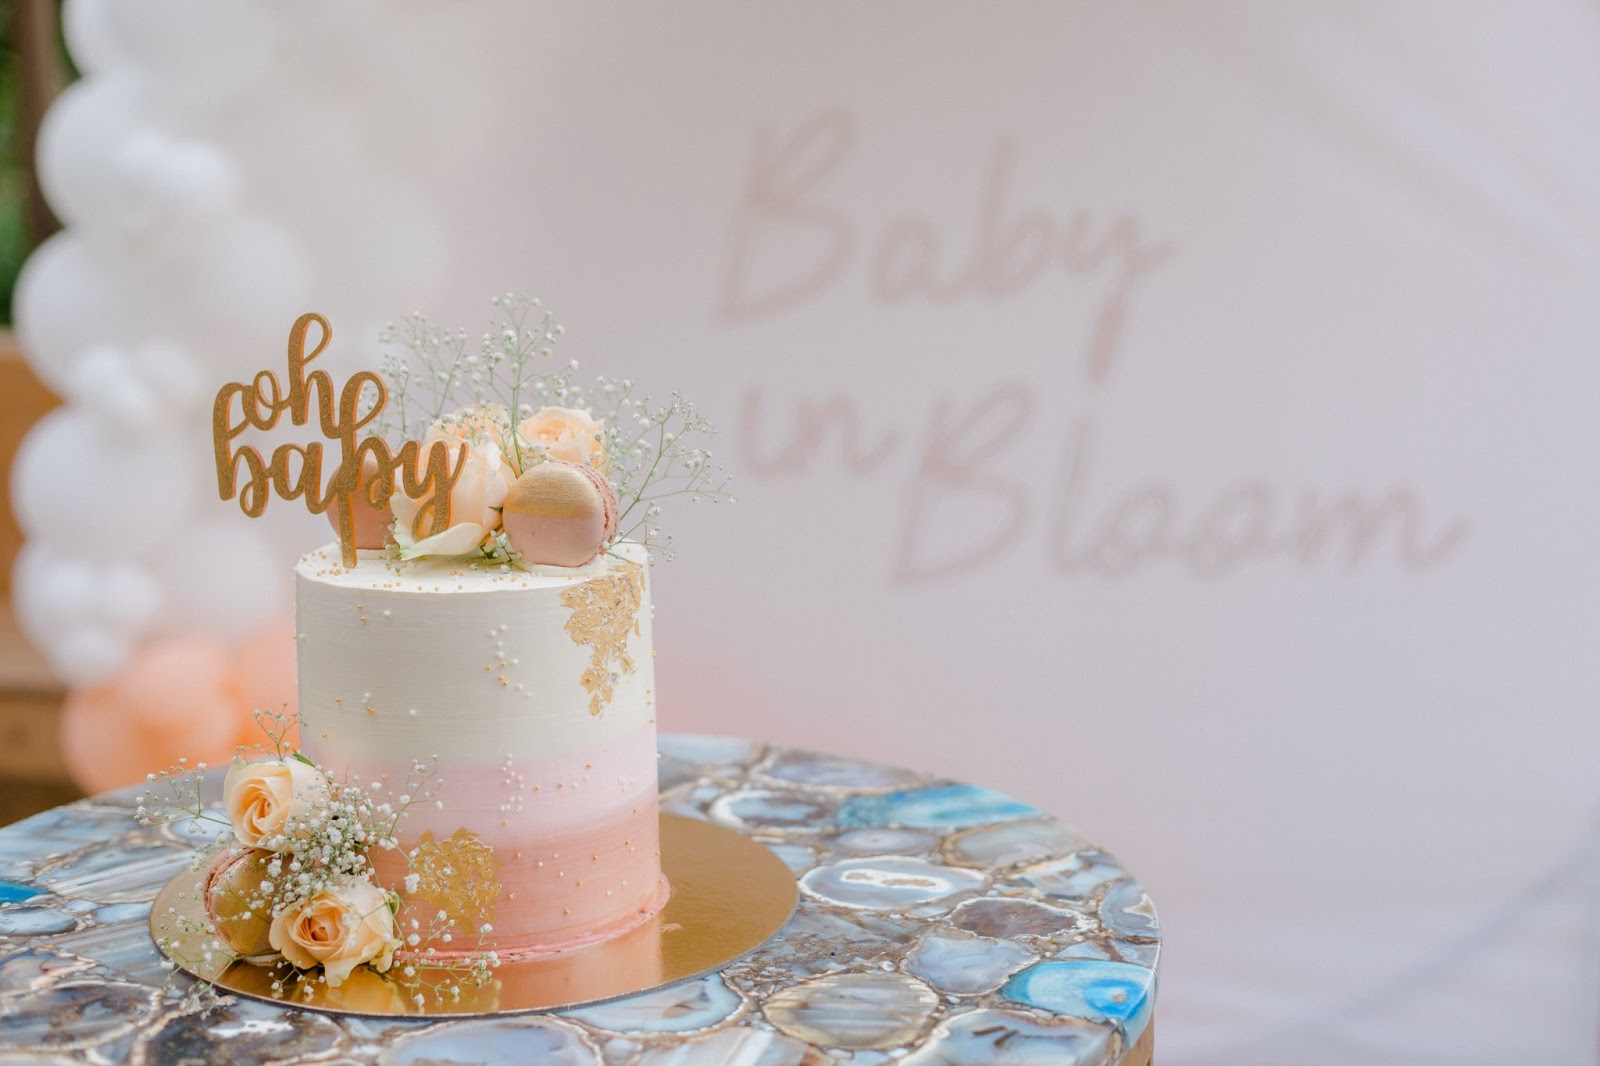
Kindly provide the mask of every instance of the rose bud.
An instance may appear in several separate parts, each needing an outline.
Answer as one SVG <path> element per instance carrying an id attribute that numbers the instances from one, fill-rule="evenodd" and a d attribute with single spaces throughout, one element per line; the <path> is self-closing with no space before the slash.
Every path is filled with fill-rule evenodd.
<path id="1" fill-rule="evenodd" d="M 215 858 L 206 873 L 202 893 L 202 902 L 219 938 L 233 952 L 250 962 L 263 963 L 274 961 L 279 957 L 269 941 L 272 906 L 270 894 L 261 889 L 267 877 L 267 865 L 274 857 L 273 853 L 254 848 L 230 848 Z"/>
<path id="2" fill-rule="evenodd" d="M 519 460 L 527 450 L 520 442 L 542 449 L 546 458 L 589 466 L 605 471 L 609 469 L 609 458 L 606 453 L 604 439 L 605 422 L 595 419 L 585 410 L 560 407 L 544 407 L 520 423 L 517 429 Z M 522 470 L 531 469 L 533 464 L 522 462 Z"/>
<path id="3" fill-rule="evenodd" d="M 269 846 L 274 838 L 286 833 L 292 819 L 303 820 L 327 796 L 327 780 L 314 766 L 292 758 L 288 760 L 272 760 L 233 763 L 224 780 L 223 797 L 236 839 L 248 848 Z"/>

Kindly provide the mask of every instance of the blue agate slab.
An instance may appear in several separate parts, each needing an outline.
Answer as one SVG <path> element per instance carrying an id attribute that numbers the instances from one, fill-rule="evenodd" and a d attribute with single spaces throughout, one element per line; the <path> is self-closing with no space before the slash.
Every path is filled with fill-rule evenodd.
<path id="1" fill-rule="evenodd" d="M 835 821 L 842 826 L 897 826 L 911 828 L 950 830 L 1038 817 L 1042 814 L 1038 809 L 989 789 L 965 784 L 946 784 L 937 786 L 853 797 L 840 808 Z"/>
<path id="2" fill-rule="evenodd" d="M 1042 961 L 1017 973 L 1002 986 L 999 994 L 1005 999 L 1056 1014 L 1115 1023 L 1125 1032 L 1129 1043 L 1136 1041 L 1148 1022 L 1153 1002 L 1153 988 L 1150 969 L 1134 964 L 1087 959 Z"/>
<path id="3" fill-rule="evenodd" d="M 731 827 L 771 848 L 790 866 L 803 891 L 793 917 L 777 935 L 722 971 L 653 991 L 551 1015 L 422 1021 L 329 1015 L 246 999 L 200 1011 L 185 1006 L 146 925 L 155 891 L 188 865 L 195 839 L 184 827 L 154 831 L 136 825 L 130 790 L 58 808 L 0 832 L 0 1058 L 45 1062 L 198 1061 L 217 1066 L 268 1061 L 284 1066 L 355 1062 L 384 1066 L 510 1061 L 572 1066 L 696 1066 L 700 1064 L 899 1066 L 1117 1066 L 1147 1059 L 1135 1043 L 1151 1029 L 1161 937 L 1155 908 L 1143 887 L 1115 858 L 1066 824 L 1000 792 L 834 755 L 774 747 L 743 739 L 669 736 L 661 738 L 661 808 Z"/>

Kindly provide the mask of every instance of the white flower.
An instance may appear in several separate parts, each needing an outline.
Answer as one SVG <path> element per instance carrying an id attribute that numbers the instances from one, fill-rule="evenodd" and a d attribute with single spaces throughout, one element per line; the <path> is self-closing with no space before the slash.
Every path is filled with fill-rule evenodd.
<path id="1" fill-rule="evenodd" d="M 408 497 L 402 490 L 399 474 L 391 505 L 395 515 L 393 534 L 403 559 L 431 555 L 458 556 L 473 553 L 500 525 L 500 508 L 515 474 L 498 445 L 490 441 L 466 441 L 467 453 L 448 499 L 447 527 L 441 532 L 417 539 L 412 528 L 425 500 Z M 436 435 L 431 431 L 424 441 L 420 463 L 425 463 L 427 452 L 438 440 L 450 446 L 458 443 L 454 438 Z"/>

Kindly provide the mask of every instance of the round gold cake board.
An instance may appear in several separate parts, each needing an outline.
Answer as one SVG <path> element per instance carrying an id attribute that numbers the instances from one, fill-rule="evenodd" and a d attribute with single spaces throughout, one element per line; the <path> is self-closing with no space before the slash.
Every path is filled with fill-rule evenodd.
<path id="1" fill-rule="evenodd" d="M 273 981 L 294 971 L 285 964 L 271 967 L 232 961 L 210 969 L 197 962 L 209 937 L 194 871 L 184 871 L 155 898 L 150 919 L 151 933 L 173 964 L 224 992 L 314 1011 L 375 1016 L 475 1016 L 551 1010 L 593 1004 L 654 989 L 722 968 L 764 943 L 788 921 L 798 901 L 798 884 L 788 867 L 768 848 L 736 832 L 705 821 L 673 815 L 660 816 L 662 869 L 672 889 L 663 911 L 642 926 L 612 940 L 536 959 L 501 963 L 486 984 L 474 987 L 464 972 L 422 970 L 406 979 L 397 963 L 386 975 L 361 966 L 338 988 L 288 977 L 282 992 L 273 994 Z M 460 984 L 460 999 L 435 994 L 439 985 Z"/>

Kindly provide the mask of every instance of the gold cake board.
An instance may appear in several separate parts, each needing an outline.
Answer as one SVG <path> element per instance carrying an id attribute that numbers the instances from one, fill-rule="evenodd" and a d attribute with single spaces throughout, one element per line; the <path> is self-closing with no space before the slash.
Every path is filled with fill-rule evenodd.
<path id="1" fill-rule="evenodd" d="M 385 975 L 360 966 L 337 989 L 317 980 L 302 983 L 290 976 L 281 992 L 273 993 L 273 982 L 294 971 L 282 962 L 275 967 L 228 961 L 209 968 L 199 962 L 208 934 L 197 881 L 205 875 L 185 870 L 158 894 L 151 909 L 150 932 L 172 963 L 222 992 L 320 1012 L 373 1016 L 458 1017 L 555 1010 L 593 1004 L 662 987 L 725 967 L 769 939 L 788 921 L 798 902 L 798 883 L 788 867 L 768 848 L 734 831 L 700 820 L 665 813 L 660 820 L 661 863 L 672 892 L 663 910 L 646 924 L 612 940 L 539 958 L 500 963 L 487 983 L 474 987 L 464 971 L 419 970 L 415 977 L 403 977 L 398 961 Z M 460 997 L 435 995 L 440 985 L 459 984 Z"/>

